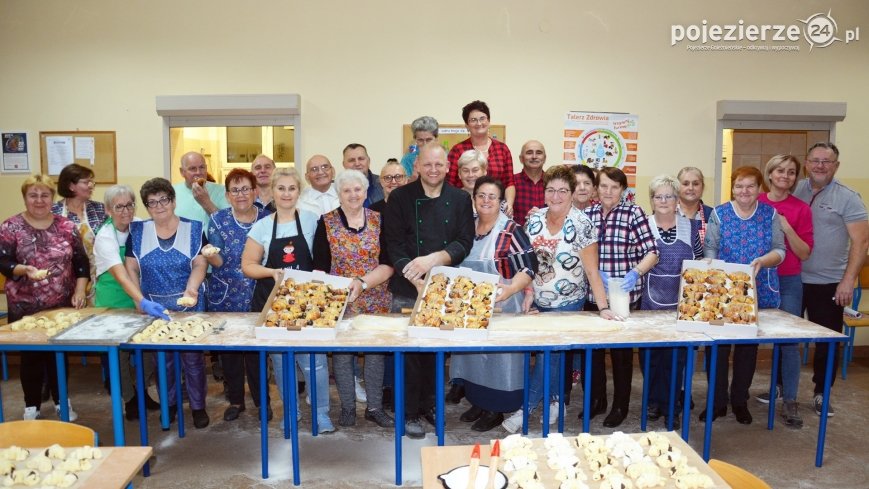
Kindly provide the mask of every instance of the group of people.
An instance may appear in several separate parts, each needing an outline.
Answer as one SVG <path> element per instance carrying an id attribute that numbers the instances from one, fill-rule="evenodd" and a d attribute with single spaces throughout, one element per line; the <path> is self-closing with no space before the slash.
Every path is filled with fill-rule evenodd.
<path id="1" fill-rule="evenodd" d="M 821 142 L 810 148 L 805 164 L 807 178 L 797 182 L 802 166 L 793 156 L 777 155 L 762 170 L 745 166 L 732 171 L 732 200 L 714 208 L 703 204 L 704 179 L 701 170 L 686 166 L 675 177 L 660 175 L 650 181 L 650 215 L 627 197 L 628 178 L 620 169 L 557 165 L 545 169 L 546 152 L 540 141 L 526 141 L 519 154 L 522 170 L 514 174 L 510 148 L 489 136 L 490 108 L 482 101 L 473 101 L 461 110 L 470 136 L 447 152 L 438 140 L 438 121 L 425 115 L 411 125 L 418 149 L 386 164 L 379 175 L 372 172 L 366 147 L 354 143 L 343 148 L 343 172 L 338 174 L 327 157 L 318 154 L 307 159 L 303 176 L 260 154 L 249 170 L 233 169 L 220 184 L 207 182 L 205 157 L 193 151 L 180 158 L 183 181 L 173 185 L 164 178 L 148 179 L 137 193 L 150 219 L 136 219 L 137 194 L 125 184 L 107 188 L 103 203 L 92 201 L 93 172 L 76 164 L 63 169 L 56 184 L 43 174 L 29 177 L 22 186 L 25 210 L 0 225 L 0 270 L 6 277 L 11 321 L 57 307 L 137 308 L 159 318 L 166 311 L 259 312 L 285 269 L 316 270 L 351 278 L 347 315 L 398 312 L 414 304 L 433 266 L 464 266 L 502 277 L 495 306 L 507 313 L 592 310 L 606 320 L 620 320 L 607 301 L 611 278 L 630 298 L 630 309 L 676 309 L 682 261 L 706 257 L 753 266 L 757 281 L 760 307 L 776 307 L 840 331 L 842 307 L 847 304 L 869 242 L 866 208 L 858 195 L 833 178 L 839 164 L 837 147 Z M 481 432 L 500 426 L 513 433 L 523 425 L 521 354 L 452 354 L 450 402 L 466 397 L 471 406 L 459 419 Z M 384 428 L 395 425 L 386 408 L 391 364 L 383 354 L 366 353 L 360 369 L 357 354 L 335 353 L 331 360 L 340 404 L 338 426 L 356 425 L 356 401 L 367 403 L 363 418 Z M 756 344 L 733 347 L 733 379 L 728 389 L 729 346 L 720 349 L 713 418 L 725 415 L 729 403 L 739 423 L 751 423 L 747 402 L 757 354 Z M 425 437 L 424 419 L 434 424 L 434 354 L 408 353 L 405 357 L 405 434 L 414 438 Z M 259 407 L 259 363 L 255 353 L 221 353 L 228 403 L 222 418 L 232 422 L 245 410 L 245 377 L 254 405 Z M 53 355 L 23 352 L 21 380 L 25 396 L 24 418 L 40 417 L 41 389 L 46 380 L 57 404 L 57 379 Z M 329 400 L 329 362 L 326 354 L 295 356 L 306 383 L 316 385 L 315 414 L 321 433 L 334 431 Z M 611 349 L 614 395 L 604 426 L 619 427 L 629 412 L 634 350 Z M 200 352 L 187 352 L 180 357 L 195 428 L 207 427 L 205 356 Z M 651 350 L 649 419 L 668 414 L 671 349 Z M 781 392 L 787 424 L 801 426 L 796 398 L 799 375 L 798 345 L 782 347 Z M 604 350 L 594 351 L 590 417 L 605 413 L 608 405 Z M 530 409 L 559 398 L 543 399 L 543 356 L 538 354 L 531 376 Z M 130 420 L 139 415 L 127 357 L 122 359 L 122 393 Z M 815 411 L 820 412 L 826 344 L 815 354 Z M 272 357 L 279 391 L 283 392 L 283 367 L 279 354 Z M 174 402 L 174 379 L 170 375 L 168 404 Z M 552 354 L 553 386 L 560 355 Z M 675 364 L 681 373 L 686 359 L 680 354 Z M 145 404 L 151 410 L 160 405 L 149 397 Z M 146 375 L 153 372 L 153 362 L 145 362 Z M 568 367 L 582 364 L 578 354 Z M 559 410 L 551 409 L 550 424 Z"/>

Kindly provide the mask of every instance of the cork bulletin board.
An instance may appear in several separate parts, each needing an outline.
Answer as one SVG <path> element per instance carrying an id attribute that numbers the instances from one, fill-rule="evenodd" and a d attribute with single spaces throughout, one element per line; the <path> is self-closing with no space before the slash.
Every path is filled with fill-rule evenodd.
<path id="1" fill-rule="evenodd" d="M 117 184 L 117 164 L 116 131 L 41 131 L 39 134 L 41 173 L 57 177 L 64 166 L 74 163 L 90 168 L 94 173 L 94 179 L 96 184 Z"/>

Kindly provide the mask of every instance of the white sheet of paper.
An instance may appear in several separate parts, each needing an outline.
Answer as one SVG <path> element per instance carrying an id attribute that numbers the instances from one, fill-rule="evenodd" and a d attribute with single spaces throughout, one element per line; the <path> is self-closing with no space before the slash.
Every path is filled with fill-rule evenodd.
<path id="1" fill-rule="evenodd" d="M 58 175 L 65 166 L 74 163 L 73 152 L 73 136 L 50 136 L 46 138 L 46 146 L 48 166 L 48 173 L 51 175 Z"/>
<path id="2" fill-rule="evenodd" d="M 94 166 L 95 148 L 94 150 L 95 142 L 95 137 L 75 137 L 75 159 L 86 159 L 90 161 L 90 165 Z"/>

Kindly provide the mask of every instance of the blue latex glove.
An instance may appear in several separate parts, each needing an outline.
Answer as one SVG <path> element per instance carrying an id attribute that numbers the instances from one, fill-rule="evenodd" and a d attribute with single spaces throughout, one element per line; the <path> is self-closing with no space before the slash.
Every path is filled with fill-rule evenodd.
<path id="1" fill-rule="evenodd" d="M 635 286 L 639 278 L 639 274 L 636 270 L 632 269 L 624 276 L 621 288 L 624 292 L 628 292 L 632 290 Z"/>
<path id="2" fill-rule="evenodd" d="M 600 269 L 599 274 L 601 279 L 603 283 L 604 288 L 608 293 L 608 289 L 609 283 L 608 285 L 609 279 L 610 277 L 608 273 Z"/>
<path id="3" fill-rule="evenodd" d="M 169 321 L 170 317 L 164 312 L 166 309 L 163 305 L 146 299 L 142 299 L 140 306 L 142 311 L 151 316 Z"/>

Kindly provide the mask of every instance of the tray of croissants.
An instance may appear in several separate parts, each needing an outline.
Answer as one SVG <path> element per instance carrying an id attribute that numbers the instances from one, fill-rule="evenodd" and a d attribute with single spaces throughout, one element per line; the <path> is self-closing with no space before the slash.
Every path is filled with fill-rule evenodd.
<path id="1" fill-rule="evenodd" d="M 756 331 L 758 312 L 756 282 L 749 265 L 730 263 L 718 260 L 706 261 L 686 260 L 683 265 L 680 283 L 679 300 L 677 307 L 677 324 L 688 327 L 694 326 L 703 331 L 736 331 L 740 333 L 750 332 L 752 326 Z"/>
<path id="2" fill-rule="evenodd" d="M 281 281 L 277 283 L 259 318 L 258 325 L 255 329 L 256 337 L 263 339 L 333 339 L 336 335 L 336 328 L 343 317 L 349 297 L 349 289 L 352 279 L 331 275 L 318 271 L 310 272 L 286 269 Z"/>
<path id="3" fill-rule="evenodd" d="M 429 273 L 424 287 L 411 313 L 408 330 L 408 337 L 483 339 L 488 338 L 488 326 L 493 314 L 500 275 L 479 272 L 466 268 L 438 266 L 433 268 Z"/>

